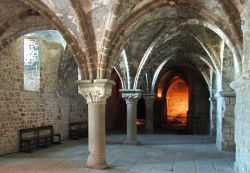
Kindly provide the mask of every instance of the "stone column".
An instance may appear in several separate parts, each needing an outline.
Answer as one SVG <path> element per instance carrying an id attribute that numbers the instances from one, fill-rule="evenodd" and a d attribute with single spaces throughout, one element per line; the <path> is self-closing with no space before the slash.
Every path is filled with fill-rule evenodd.
<path id="1" fill-rule="evenodd" d="M 121 90 L 122 94 L 122 97 L 126 100 L 127 110 L 127 139 L 125 142 L 125 144 L 131 145 L 135 145 L 140 144 L 140 143 L 137 138 L 137 127 L 136 123 L 137 115 L 137 103 L 138 101 L 141 97 L 141 90 Z"/>
<path id="2" fill-rule="evenodd" d="M 213 96 L 209 98 L 210 104 L 210 136 L 216 136 L 216 100 Z"/>
<path id="3" fill-rule="evenodd" d="M 235 90 L 236 94 L 235 117 L 235 132 L 236 154 L 235 169 L 236 173 L 250 173 L 250 152 L 249 148 L 250 144 L 250 106 L 250 48 L 249 50 L 250 40 L 250 0 L 247 1 L 245 1 L 244 8 L 241 15 L 243 38 L 243 54 L 242 58 L 243 62 L 239 63 L 243 65 L 243 71 L 242 76 L 237 78 L 236 80 L 231 83 L 231 87 Z"/>
<path id="4" fill-rule="evenodd" d="M 112 87 L 115 83 L 113 81 L 105 79 L 98 79 L 93 81 L 87 80 L 83 80 L 77 81 L 78 84 L 80 88 L 80 91 L 83 96 L 86 100 L 88 104 L 88 137 L 89 151 L 89 155 L 87 161 L 87 167 L 93 168 L 96 169 L 103 169 L 107 168 L 107 165 L 105 157 L 105 135 L 106 137 L 105 128 L 105 110 L 106 100 L 112 93 Z"/>
<path id="5" fill-rule="evenodd" d="M 236 152 L 236 156 L 235 169 L 236 173 L 249 173 L 250 171 L 250 152 L 249 148 L 250 144 L 250 129 L 249 131 L 250 125 L 250 91 L 250 75 L 244 75 L 237 79 L 233 82 L 232 81 L 231 86 L 236 91 L 236 95 L 235 116 L 235 134 Z"/>
<path id="6" fill-rule="evenodd" d="M 154 105 L 155 95 L 153 94 L 143 94 L 143 97 L 145 101 L 146 105 L 146 132 L 149 133 L 153 133 L 154 125 Z"/>
<path id="7" fill-rule="evenodd" d="M 217 119 L 217 145 L 220 150 L 225 151 L 234 151 L 235 149 L 234 137 L 235 119 L 234 113 L 235 101 L 235 92 L 233 91 L 221 91 L 215 95 L 217 99 L 217 105 L 219 110 L 216 111 L 218 112 Z"/>

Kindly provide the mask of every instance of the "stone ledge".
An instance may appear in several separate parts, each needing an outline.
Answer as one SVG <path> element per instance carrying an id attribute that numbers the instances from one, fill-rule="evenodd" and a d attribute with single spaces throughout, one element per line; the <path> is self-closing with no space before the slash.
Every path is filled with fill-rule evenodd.
<path id="1" fill-rule="evenodd" d="M 233 91 L 220 91 L 214 94 L 215 99 L 216 98 L 225 97 L 236 97 L 236 95 L 235 91 L 231 90 Z"/>

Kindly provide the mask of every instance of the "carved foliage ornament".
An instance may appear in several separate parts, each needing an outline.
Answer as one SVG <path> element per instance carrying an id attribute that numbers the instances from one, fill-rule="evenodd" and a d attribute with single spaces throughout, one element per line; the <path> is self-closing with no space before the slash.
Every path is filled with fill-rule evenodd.
<path id="1" fill-rule="evenodd" d="M 86 99 L 87 103 L 106 103 L 106 99 L 111 96 L 112 88 L 108 88 L 96 86 L 92 86 L 94 87 L 81 88 L 80 86 L 80 91 L 84 98 Z"/>
<path id="2" fill-rule="evenodd" d="M 139 99 L 141 96 L 139 94 L 129 93 L 125 93 L 127 94 L 122 94 L 122 97 L 125 99 Z"/>
<path id="3" fill-rule="evenodd" d="M 137 102 L 141 97 L 141 91 L 137 92 L 131 91 L 122 91 L 122 96 L 126 101 L 127 105 L 129 103 Z"/>

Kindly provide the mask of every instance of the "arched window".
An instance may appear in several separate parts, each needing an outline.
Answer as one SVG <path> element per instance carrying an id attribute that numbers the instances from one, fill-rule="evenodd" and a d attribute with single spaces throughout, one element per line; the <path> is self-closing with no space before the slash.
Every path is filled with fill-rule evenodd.
<path id="1" fill-rule="evenodd" d="M 31 91 L 40 91 L 40 66 L 39 51 L 39 47 L 36 39 L 26 38 L 25 37 L 23 41 L 24 45 L 24 54 L 23 58 L 24 66 L 24 90 Z"/>

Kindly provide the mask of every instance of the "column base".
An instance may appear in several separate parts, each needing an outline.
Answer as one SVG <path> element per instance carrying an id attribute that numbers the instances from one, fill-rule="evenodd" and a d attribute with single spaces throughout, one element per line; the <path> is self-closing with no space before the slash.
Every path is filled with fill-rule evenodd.
<path id="1" fill-rule="evenodd" d="M 124 142 L 124 144 L 129 145 L 141 145 L 141 142 L 137 140 L 128 140 Z"/>
<path id="2" fill-rule="evenodd" d="M 86 167 L 93 169 L 101 169 L 99 170 L 107 169 L 108 167 L 106 160 L 104 156 L 97 156 L 89 155 L 87 161 L 87 163 Z"/>

